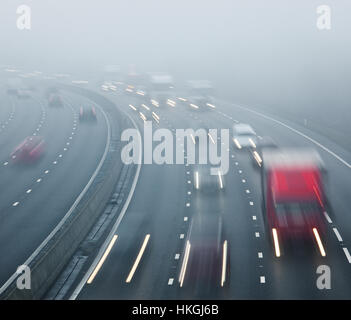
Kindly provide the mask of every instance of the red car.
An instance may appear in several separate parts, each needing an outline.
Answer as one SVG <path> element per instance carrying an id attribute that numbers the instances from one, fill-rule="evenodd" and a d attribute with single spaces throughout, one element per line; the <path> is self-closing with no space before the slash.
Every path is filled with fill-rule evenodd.
<path id="1" fill-rule="evenodd" d="M 43 138 L 39 136 L 29 136 L 17 147 L 15 149 L 11 154 L 11 158 L 14 163 L 29 163 L 37 161 L 43 154 L 44 153 L 44 149 L 45 143 Z"/>

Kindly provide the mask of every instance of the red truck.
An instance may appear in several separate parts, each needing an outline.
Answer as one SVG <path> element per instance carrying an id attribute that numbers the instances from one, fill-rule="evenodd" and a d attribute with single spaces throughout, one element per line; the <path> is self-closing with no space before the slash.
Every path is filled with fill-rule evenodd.
<path id="1" fill-rule="evenodd" d="M 278 258 L 281 254 L 282 245 L 286 239 L 299 238 L 310 238 L 315 240 L 320 252 L 322 256 L 326 255 L 321 237 L 325 234 L 326 224 L 324 215 L 327 210 L 327 199 L 325 189 L 326 171 L 322 160 L 317 151 L 310 149 L 299 149 L 288 148 L 284 149 L 278 149 L 264 150 L 262 153 L 262 159 L 261 178 L 263 197 L 263 215 L 275 250 L 275 254 Z"/>
<path id="2" fill-rule="evenodd" d="M 29 136 L 19 145 L 15 148 L 15 149 L 11 154 L 11 158 L 14 164 L 15 163 L 31 163 L 35 162 L 39 159 L 41 158 L 44 153 L 45 143 L 43 137 L 39 136 Z"/>

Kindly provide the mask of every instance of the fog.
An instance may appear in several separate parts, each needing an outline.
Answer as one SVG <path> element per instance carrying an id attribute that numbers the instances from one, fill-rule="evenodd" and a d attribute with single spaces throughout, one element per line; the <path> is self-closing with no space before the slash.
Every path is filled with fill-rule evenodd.
<path id="1" fill-rule="evenodd" d="M 337 124 L 346 117 L 337 117 L 350 106 L 351 55 L 351 2 L 346 0 L 331 1 L 323 0 L 264 0 L 172 0 L 127 0 L 88 0 L 1 0 L 0 64 L 50 72 L 93 73 L 102 69 L 105 64 L 116 64 L 127 70 L 130 64 L 135 64 L 138 71 L 168 71 L 179 81 L 198 78 L 208 79 L 214 82 L 218 93 L 235 101 L 258 105 L 265 105 L 288 110 L 298 110 L 297 115 L 304 111 L 311 119 L 322 110 L 326 119 Z M 16 10 L 19 4 L 30 5 L 32 12 L 32 30 L 19 30 L 16 26 Z M 319 30 L 316 25 L 318 16 L 317 7 L 321 5 L 329 5 L 331 9 L 331 30 Z"/>

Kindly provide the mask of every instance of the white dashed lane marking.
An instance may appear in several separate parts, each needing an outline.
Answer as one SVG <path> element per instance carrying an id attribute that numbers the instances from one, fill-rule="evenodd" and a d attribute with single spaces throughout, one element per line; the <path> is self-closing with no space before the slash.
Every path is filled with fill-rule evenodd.
<path id="1" fill-rule="evenodd" d="M 332 223 L 332 221 L 327 212 L 323 211 L 325 212 L 323 212 L 326 219 L 327 219 L 328 223 Z"/>
<path id="2" fill-rule="evenodd" d="M 334 227 L 333 230 L 339 242 L 343 242 L 343 240 L 340 234 L 337 229 L 337 228 Z"/>
<path id="3" fill-rule="evenodd" d="M 26 190 L 26 194 L 30 194 L 31 193 L 33 189 L 30 188 Z M 18 201 L 14 203 L 11 205 L 15 207 L 18 206 L 19 202 Z M 42 181 L 42 178 L 38 178 L 36 181 L 36 183 L 38 183 Z M 63 158 L 63 155 L 59 153 L 58 158 Z M 55 165 L 59 162 L 56 160 L 52 162 Z M 45 170 L 44 173 L 47 174 L 49 173 L 49 170 Z M 65 148 L 64 147 L 64 151 L 66 151 L 69 149 Z M 68 139 L 72 140 L 72 136 L 68 138 Z M 5 162 L 4 165 L 7 165 L 8 163 L 9 162 Z M 66 145 L 68 145 L 71 143 L 67 142 Z M 72 111 L 74 112 L 73 108 L 71 106 Z M 37 127 L 39 128 L 42 126 L 40 125 Z M 76 117 L 75 113 L 74 116 L 75 117 Z M 39 131 L 38 128 L 37 131 Z M 35 135 L 35 134 L 36 133 L 32 134 Z M 44 115 L 45 117 L 45 112 Z M 75 129 L 74 127 L 73 129 Z M 15 158 L 14 156 L 13 158 Z"/>
<path id="4" fill-rule="evenodd" d="M 345 247 L 344 246 L 343 250 L 349 263 L 351 264 L 351 256 L 347 248 Z"/>

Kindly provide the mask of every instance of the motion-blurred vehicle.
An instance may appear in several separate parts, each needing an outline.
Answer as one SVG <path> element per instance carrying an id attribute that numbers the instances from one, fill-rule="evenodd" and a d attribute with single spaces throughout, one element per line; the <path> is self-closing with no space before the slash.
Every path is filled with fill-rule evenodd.
<path id="1" fill-rule="evenodd" d="M 128 84 L 125 89 L 126 94 L 131 95 L 135 93 L 135 86 L 130 84 Z"/>
<path id="2" fill-rule="evenodd" d="M 262 138 L 257 140 L 257 144 L 256 147 L 250 147 L 249 149 L 252 157 L 252 161 L 255 168 L 258 168 L 262 166 L 262 154 L 263 150 L 276 150 L 278 147 L 277 143 L 270 137 L 268 136 L 263 136 Z"/>
<path id="3" fill-rule="evenodd" d="M 149 103 L 150 101 L 150 95 L 148 94 L 147 87 L 143 85 L 138 85 L 140 86 L 136 86 L 135 91 L 136 96 L 143 102 L 145 103 Z"/>
<path id="4" fill-rule="evenodd" d="M 51 94 L 49 98 L 48 104 L 50 107 L 54 107 L 59 108 L 63 107 L 63 103 L 62 99 L 59 95 L 55 94 Z"/>
<path id="5" fill-rule="evenodd" d="M 35 162 L 40 159 L 43 155 L 44 154 L 45 142 L 42 136 L 28 136 L 21 144 L 17 146 L 13 152 L 11 154 L 11 159 L 13 163 L 31 163 Z"/>
<path id="6" fill-rule="evenodd" d="M 194 171 L 194 190 L 199 191 L 206 193 L 215 193 L 221 191 L 225 189 L 224 177 L 222 173 L 219 169 L 205 165 L 197 165 Z M 213 173 L 211 169 L 213 169 Z"/>
<path id="7" fill-rule="evenodd" d="M 179 279 L 179 285 L 185 289 L 190 289 L 189 293 L 204 297 L 212 294 L 217 290 L 223 290 L 223 287 L 226 287 L 229 281 L 229 253 L 228 242 L 224 239 L 223 224 L 221 216 L 218 213 L 214 212 L 210 214 L 204 214 L 198 213 L 193 217 L 191 222 L 188 236 L 185 245 Z"/>
<path id="8" fill-rule="evenodd" d="M 97 120 L 97 116 L 96 111 L 94 106 L 90 107 L 80 107 L 79 114 L 79 121 L 82 122 L 94 122 L 94 124 Z"/>
<path id="9" fill-rule="evenodd" d="M 325 233 L 326 228 L 324 214 L 328 207 L 328 203 L 325 190 L 326 172 L 324 164 L 317 151 L 313 149 L 304 149 L 284 148 L 286 149 L 267 150 L 263 150 L 262 157 L 261 180 L 263 197 L 262 201 L 265 223 L 274 246 L 276 256 L 279 257 L 281 253 L 281 245 L 287 239 L 307 239 L 314 238 L 322 255 L 324 250 L 321 238 Z"/>
<path id="10" fill-rule="evenodd" d="M 235 124 L 233 127 L 233 139 L 235 146 L 239 149 L 256 148 L 257 144 L 257 137 L 255 132 L 251 126 L 247 124 L 241 123 L 239 124 Z"/>
<path id="11" fill-rule="evenodd" d="M 213 91 L 214 93 L 213 87 L 210 81 L 204 80 L 188 80 L 187 83 L 187 103 L 191 110 L 205 111 L 215 108 L 213 100 Z"/>
<path id="12" fill-rule="evenodd" d="M 106 92 L 109 91 L 110 86 L 107 84 L 105 83 L 101 85 L 101 90 Z"/>
<path id="13" fill-rule="evenodd" d="M 176 101 L 174 90 L 174 84 L 173 77 L 166 73 L 155 73 L 150 75 L 149 91 L 150 99 L 151 103 L 156 107 L 161 107 L 166 106 L 175 107 Z"/>

